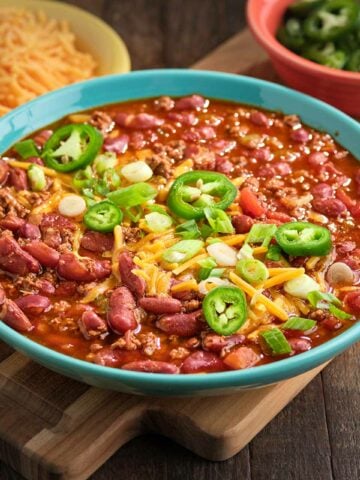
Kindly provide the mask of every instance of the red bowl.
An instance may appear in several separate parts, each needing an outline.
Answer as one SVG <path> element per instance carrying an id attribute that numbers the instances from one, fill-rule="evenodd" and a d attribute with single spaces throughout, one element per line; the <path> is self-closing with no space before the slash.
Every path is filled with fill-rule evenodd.
<path id="1" fill-rule="evenodd" d="M 321 99 L 354 116 L 360 116 L 360 73 L 344 71 L 323 66 L 303 58 L 287 49 L 276 40 L 275 35 L 286 9 L 295 0 L 249 0 L 247 4 L 247 17 L 250 28 L 255 37 L 268 53 L 276 71 L 286 84 L 296 89 Z"/>

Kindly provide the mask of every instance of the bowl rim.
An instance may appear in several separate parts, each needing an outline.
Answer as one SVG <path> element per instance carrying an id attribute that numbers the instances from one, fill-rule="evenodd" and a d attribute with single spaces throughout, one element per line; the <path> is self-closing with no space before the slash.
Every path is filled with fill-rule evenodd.
<path id="1" fill-rule="evenodd" d="M 44 365 L 58 371 L 62 368 L 68 371 L 76 371 L 84 379 L 88 378 L 113 381 L 115 385 L 120 383 L 159 389 L 163 392 L 172 386 L 189 392 L 243 386 L 257 386 L 271 383 L 300 374 L 334 357 L 353 344 L 360 340 L 360 320 L 347 330 L 327 342 L 308 351 L 292 357 L 244 370 L 237 370 L 205 374 L 152 374 L 125 370 L 98 365 L 63 354 L 42 345 L 17 332 L 0 321 L 0 339 Z M 235 83 L 237 88 L 251 84 L 262 92 L 267 91 L 272 96 L 278 92 L 285 94 L 296 101 L 314 108 L 324 114 L 328 113 L 340 120 L 343 127 L 360 132 L 360 124 L 337 109 L 321 101 L 291 89 L 266 81 L 244 76 L 216 72 L 176 69 L 166 69 L 164 70 L 149 70 L 99 77 L 62 88 L 39 97 L 15 109 L 0 119 L 0 126 L 8 124 L 12 128 L 17 125 L 16 118 L 32 118 L 31 106 L 43 107 L 50 100 L 57 102 L 62 98 L 87 89 L 105 87 L 113 82 L 134 81 L 146 83 L 152 81 L 158 83 L 159 77 L 163 77 L 165 81 L 172 81 L 175 76 L 177 84 L 186 85 L 185 90 L 191 85 L 191 79 L 201 81 L 201 85 L 206 85 L 207 80 L 214 83 Z M 140 95 L 129 94 L 132 99 L 140 98 Z M 91 108 L 101 106 L 95 102 Z M 60 113 L 58 119 L 65 114 Z"/>
<path id="2" fill-rule="evenodd" d="M 267 0 L 248 0 L 246 8 L 246 16 L 250 29 L 259 43 L 268 51 L 279 57 L 284 61 L 291 64 L 296 67 L 305 69 L 309 72 L 319 74 L 330 77 L 334 80 L 340 80 L 343 82 L 349 83 L 360 82 L 360 72 L 352 72 L 344 70 L 332 68 L 318 64 L 298 55 L 285 47 L 275 37 L 263 24 L 260 20 L 261 15 L 256 14 L 257 6 L 261 6 Z M 286 0 L 288 5 L 294 0 Z"/>

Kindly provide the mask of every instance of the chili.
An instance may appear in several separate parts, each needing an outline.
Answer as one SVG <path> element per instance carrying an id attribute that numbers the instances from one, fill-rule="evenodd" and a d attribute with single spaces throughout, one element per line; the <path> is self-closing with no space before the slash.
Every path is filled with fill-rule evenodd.
<path id="1" fill-rule="evenodd" d="M 292 256 L 323 256 L 328 254 L 332 247 L 331 235 L 329 230 L 327 228 L 306 222 L 292 222 L 281 225 L 275 234 L 276 241 L 285 253 Z"/>
<path id="2" fill-rule="evenodd" d="M 88 210 L 84 217 L 84 222 L 87 227 L 91 230 L 97 231 L 103 233 L 112 232 L 115 226 L 120 224 L 123 216 L 122 213 L 117 206 L 112 203 L 108 201 L 104 201 L 95 204 Z"/>

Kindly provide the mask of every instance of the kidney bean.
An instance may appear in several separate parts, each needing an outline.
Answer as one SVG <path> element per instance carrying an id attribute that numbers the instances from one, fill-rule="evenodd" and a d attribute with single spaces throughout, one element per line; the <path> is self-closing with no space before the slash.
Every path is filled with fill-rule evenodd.
<path id="1" fill-rule="evenodd" d="M 311 344 L 310 340 L 305 339 L 301 338 L 289 338 L 288 341 L 292 348 L 295 353 L 299 353 L 307 351 L 311 349 Z"/>
<path id="2" fill-rule="evenodd" d="M 78 320 L 78 324 L 81 332 L 86 339 L 90 339 L 93 336 L 103 333 L 107 332 L 107 325 L 104 319 L 103 319 L 92 310 L 88 310 L 83 312 L 81 319 Z"/>
<path id="3" fill-rule="evenodd" d="M 119 126 L 132 129 L 146 129 L 155 128 L 160 126 L 164 124 L 164 120 L 153 115 L 147 113 L 131 114 L 121 112 L 115 115 L 115 121 Z"/>
<path id="4" fill-rule="evenodd" d="M 76 226 L 72 221 L 65 217 L 59 214 L 55 213 L 52 213 L 48 214 L 44 214 L 41 220 L 40 226 L 45 228 L 50 227 L 56 228 L 56 229 L 60 230 L 64 229 L 68 229 L 73 231 L 76 230 Z"/>
<path id="5" fill-rule="evenodd" d="M 254 223 L 254 221 L 250 216 L 246 215 L 237 215 L 233 217 L 232 218 L 232 223 L 234 227 L 237 234 L 241 234 L 249 232 Z"/>
<path id="6" fill-rule="evenodd" d="M 175 110 L 199 110 L 203 109 L 206 105 L 206 100 L 202 97 L 198 95 L 190 95 L 192 96 L 184 97 L 175 101 L 175 107 L 174 105 Z"/>
<path id="7" fill-rule="evenodd" d="M 202 345 L 204 349 L 212 352 L 219 353 L 222 349 L 226 348 L 230 348 L 236 345 L 244 343 L 245 339 L 245 336 L 240 334 L 236 334 L 225 337 L 216 334 L 210 333 L 206 334 L 202 340 Z"/>
<path id="8" fill-rule="evenodd" d="M 320 183 L 316 185 L 315 185 L 311 190 L 312 195 L 316 198 L 316 197 L 323 198 L 329 198 L 333 196 L 334 192 L 331 186 L 325 183 Z"/>
<path id="9" fill-rule="evenodd" d="M 299 129 L 292 130 L 290 134 L 290 138 L 297 143 L 301 143 L 305 144 L 306 143 L 310 140 L 311 136 L 309 132 L 303 128 L 299 128 Z"/>
<path id="10" fill-rule="evenodd" d="M 143 297 L 145 293 L 145 289 L 146 285 L 144 280 L 133 273 L 132 270 L 136 268 L 130 253 L 125 251 L 119 254 L 119 269 L 122 282 L 126 285 L 137 298 Z"/>
<path id="11" fill-rule="evenodd" d="M 314 152 L 310 154 L 307 159 L 308 162 L 311 167 L 316 167 L 320 166 L 324 164 L 328 161 L 328 157 L 322 152 Z"/>
<path id="12" fill-rule="evenodd" d="M 336 217 L 340 215 L 347 210 L 345 204 L 338 199 L 332 198 L 315 198 L 312 202 L 313 208 L 318 212 L 327 216 Z"/>
<path id="13" fill-rule="evenodd" d="M 262 148 L 257 148 L 252 150 L 251 152 L 251 156 L 258 160 L 260 162 L 267 162 L 271 160 L 272 156 L 272 154 L 269 148 L 268 147 L 264 147 Z"/>
<path id="14" fill-rule="evenodd" d="M 209 146 L 212 151 L 219 155 L 225 155 L 225 154 L 230 152 L 231 151 L 237 146 L 237 142 L 234 140 L 228 140 L 220 139 L 212 142 L 211 142 Z"/>
<path id="15" fill-rule="evenodd" d="M 258 126 L 262 126 L 267 127 L 270 125 L 270 120 L 263 112 L 257 111 L 252 111 L 249 118 L 252 123 Z"/>
<path id="16" fill-rule="evenodd" d="M 9 176 L 10 168 L 6 161 L 0 159 L 0 186 L 3 186 L 6 182 Z"/>
<path id="17" fill-rule="evenodd" d="M 234 167 L 233 163 L 226 158 L 218 157 L 216 159 L 216 168 L 215 166 L 216 171 L 222 173 L 226 175 L 232 172 Z"/>
<path id="18" fill-rule="evenodd" d="M 21 275 L 25 275 L 29 273 L 38 273 L 41 269 L 39 262 L 33 257 L 19 246 L 15 239 L 8 235 L 3 235 L 0 239 L 0 268 L 8 272 Z"/>
<path id="19" fill-rule="evenodd" d="M 340 244 L 337 244 L 336 246 L 336 250 L 339 255 L 344 255 L 356 249 L 356 243 L 352 241 L 345 241 Z"/>
<path id="20" fill-rule="evenodd" d="M 197 124 L 198 120 L 194 113 L 190 112 L 185 112 L 181 113 L 177 112 L 169 112 L 167 116 L 170 120 L 180 123 L 181 125 L 188 126 L 193 126 Z"/>
<path id="21" fill-rule="evenodd" d="M 110 327 L 116 334 L 122 334 L 129 330 L 133 330 L 137 327 L 136 312 L 136 305 L 135 300 L 130 290 L 125 286 L 121 286 L 114 290 L 109 301 L 109 307 L 107 315 L 107 320 Z"/>
<path id="22" fill-rule="evenodd" d="M 0 314 L 0 319 L 12 328 L 18 331 L 23 332 L 27 332 L 33 329 L 33 326 L 28 318 L 22 311 L 15 302 L 9 299 L 5 299 Z"/>
<path id="23" fill-rule="evenodd" d="M 175 365 L 168 362 L 149 360 L 141 360 L 132 362 L 125 364 L 121 367 L 123 370 L 127 370 L 152 373 L 177 374 L 180 373 L 179 368 Z"/>
<path id="24" fill-rule="evenodd" d="M 60 277 L 68 280 L 72 280 L 78 282 L 89 282 L 102 279 L 108 277 L 111 273 L 111 263 L 106 260 L 96 260 L 89 258 L 83 258 L 80 260 L 72 253 L 61 254 L 57 267 L 57 272 Z"/>
<path id="25" fill-rule="evenodd" d="M 272 211 L 267 211 L 266 215 L 268 220 L 273 220 L 277 222 L 275 223 L 286 223 L 291 221 L 292 219 L 292 217 L 287 214 L 282 212 Z"/>
<path id="26" fill-rule="evenodd" d="M 56 287 L 55 294 L 58 297 L 69 297 L 75 295 L 78 286 L 76 282 L 72 281 L 63 281 Z"/>
<path id="27" fill-rule="evenodd" d="M 284 162 L 277 162 L 272 164 L 275 170 L 277 175 L 283 176 L 290 175 L 292 172 L 291 166 L 288 163 Z"/>
<path id="28" fill-rule="evenodd" d="M 83 236 L 80 243 L 81 247 L 92 252 L 99 253 L 103 253 L 103 252 L 112 250 L 114 242 L 114 238 L 112 234 L 104 234 L 99 232 L 91 231 L 87 231 Z"/>
<path id="29" fill-rule="evenodd" d="M 344 303 L 352 314 L 359 316 L 360 314 L 360 289 L 355 291 L 347 293 L 344 298 Z"/>
<path id="30" fill-rule="evenodd" d="M 130 137 L 129 146 L 135 150 L 140 150 L 144 148 L 147 144 L 147 142 L 143 133 L 138 131 L 134 132 L 131 132 Z"/>
<path id="31" fill-rule="evenodd" d="M 40 147 L 42 147 L 50 137 L 52 135 L 53 131 L 49 129 L 47 129 L 39 132 L 34 138 L 34 142 Z"/>
<path id="32" fill-rule="evenodd" d="M 41 238 L 41 234 L 40 230 L 38 226 L 30 223 L 24 223 L 20 228 L 17 234 L 21 237 L 33 240 L 36 240 Z"/>
<path id="33" fill-rule="evenodd" d="M 23 247 L 23 249 L 32 255 L 35 259 L 39 261 L 42 266 L 47 267 L 54 268 L 59 264 L 60 255 L 57 251 L 49 246 L 43 242 L 39 241 L 32 241 Z"/>
<path id="34" fill-rule="evenodd" d="M 139 304 L 140 307 L 149 312 L 156 314 L 172 314 L 181 312 L 182 308 L 182 305 L 180 301 L 174 298 L 168 297 L 144 297 L 140 299 Z"/>
<path id="35" fill-rule="evenodd" d="M 341 327 L 342 329 L 343 324 L 340 320 L 335 317 L 331 315 L 327 317 L 327 318 L 320 322 L 320 325 L 327 329 L 327 330 L 334 331 L 339 330 Z"/>
<path id="36" fill-rule="evenodd" d="M 45 279 L 40 279 L 36 281 L 36 287 L 38 288 L 39 292 L 45 295 L 51 295 L 55 293 L 55 288 L 53 284 L 49 281 Z"/>
<path id="37" fill-rule="evenodd" d="M 113 152 L 117 154 L 122 154 L 126 152 L 128 148 L 129 140 L 129 136 L 127 135 L 120 135 L 120 136 L 112 138 L 111 137 L 107 137 L 104 142 L 103 147 L 105 151 L 109 152 Z"/>
<path id="38" fill-rule="evenodd" d="M 37 157 L 33 156 L 35 157 L 30 157 L 25 160 L 28 162 L 42 166 L 44 166 L 44 162 L 43 161 L 40 157 Z"/>
<path id="39" fill-rule="evenodd" d="M 105 347 L 98 351 L 94 357 L 94 363 L 104 366 L 111 367 L 115 368 L 120 366 L 124 362 L 124 357 L 127 352 L 117 349 L 113 349 L 110 347 Z"/>
<path id="40" fill-rule="evenodd" d="M 36 294 L 29 294 L 15 300 L 17 305 L 25 314 L 30 315 L 39 315 L 48 310 L 51 304 L 50 300 L 45 296 L 40 295 Z"/>
<path id="41" fill-rule="evenodd" d="M 199 133 L 201 141 L 202 140 L 210 140 L 216 138 L 216 133 L 213 127 L 204 125 L 206 126 L 201 126 L 196 128 L 196 131 Z"/>
<path id="42" fill-rule="evenodd" d="M 62 242 L 62 238 L 60 233 L 57 229 L 50 227 L 46 228 L 42 228 L 41 231 L 42 229 L 43 242 L 48 246 L 55 249 L 59 247 L 60 246 Z"/>
<path id="43" fill-rule="evenodd" d="M 181 371 L 188 374 L 195 373 L 199 373 L 216 372 L 225 370 L 224 362 L 215 354 L 210 352 L 202 351 L 196 351 L 186 358 L 183 363 L 181 367 Z"/>
<path id="44" fill-rule="evenodd" d="M 265 178 L 271 178 L 276 176 L 276 172 L 275 168 L 271 165 L 263 165 L 265 166 L 261 166 L 258 171 L 258 175 Z"/>
<path id="45" fill-rule="evenodd" d="M 243 345 L 242 347 L 237 348 L 230 352 L 223 360 L 226 365 L 231 368 L 235 370 L 242 369 L 246 369 L 251 367 L 257 364 L 260 360 L 260 356 L 252 349 Z"/>
<path id="46" fill-rule="evenodd" d="M 181 313 L 170 315 L 166 315 L 162 317 L 156 322 L 156 326 L 161 330 L 170 335 L 177 335 L 185 337 L 190 337 L 195 335 L 201 331 L 204 327 L 204 323 L 200 319 L 202 315 L 202 310 L 197 310 L 190 313 Z"/>
<path id="47" fill-rule="evenodd" d="M 18 217 L 12 214 L 10 214 L 0 220 L 0 227 L 3 229 L 9 230 L 13 232 L 16 232 L 26 223 L 24 219 Z"/>
<path id="48" fill-rule="evenodd" d="M 9 184 L 15 188 L 15 190 L 19 191 L 23 190 L 27 190 L 29 189 L 26 171 L 23 170 L 19 168 L 11 168 L 9 174 Z"/>

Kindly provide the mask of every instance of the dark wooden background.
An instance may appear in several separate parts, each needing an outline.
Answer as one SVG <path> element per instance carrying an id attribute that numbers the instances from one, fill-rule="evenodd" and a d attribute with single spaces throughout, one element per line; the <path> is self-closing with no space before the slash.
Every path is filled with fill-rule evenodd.
<path id="1" fill-rule="evenodd" d="M 166 439 L 153 434 L 133 440 L 121 449 L 101 468 L 92 476 L 90 480 L 193 480 L 360 480 L 360 474 L 360 348 L 354 347 L 335 361 L 320 375 L 240 453 L 226 462 L 208 462 Z M 238 0 L 67 0 L 100 16 L 121 34 L 128 46 L 132 60 L 133 69 L 160 67 L 185 67 L 191 65 L 229 37 L 244 27 L 244 1 Z M 4 465 L 0 465 L 0 480 L 20 480 L 20 476 Z"/>

